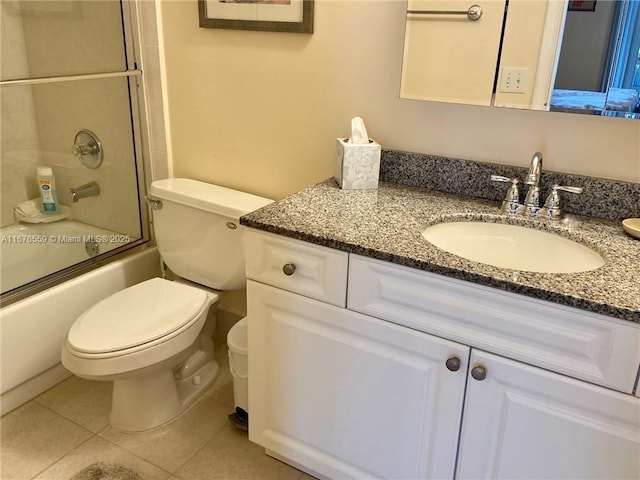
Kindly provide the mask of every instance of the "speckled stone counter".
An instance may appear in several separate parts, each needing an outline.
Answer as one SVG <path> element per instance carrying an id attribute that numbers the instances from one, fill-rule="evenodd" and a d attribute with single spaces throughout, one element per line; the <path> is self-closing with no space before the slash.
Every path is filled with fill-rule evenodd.
<path id="1" fill-rule="evenodd" d="M 634 322 L 640 322 L 640 241 L 625 234 L 619 221 L 572 215 L 572 222 L 563 223 L 507 217 L 499 212 L 500 202 L 382 181 L 376 190 L 341 190 L 332 178 L 242 217 L 241 224 L 262 230 L 344 251 L 427 271 Z M 551 274 L 511 270 L 474 262 L 443 251 L 426 241 L 420 234 L 426 226 L 444 221 L 478 220 L 518 224 L 553 232 L 586 245 L 599 252 L 605 260 L 605 265 L 593 271 L 562 274 Z"/>

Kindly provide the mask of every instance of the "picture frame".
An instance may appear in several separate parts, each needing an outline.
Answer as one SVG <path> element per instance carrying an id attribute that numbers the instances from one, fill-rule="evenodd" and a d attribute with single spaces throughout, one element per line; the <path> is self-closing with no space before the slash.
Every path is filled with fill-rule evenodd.
<path id="1" fill-rule="evenodd" d="M 198 0 L 199 26 L 203 28 L 214 28 L 299 33 L 313 33 L 313 16 L 314 0 Z"/>
<path id="2" fill-rule="evenodd" d="M 588 11 L 590 12 L 595 11 L 596 0 L 569 0 L 568 7 L 568 11 Z"/>

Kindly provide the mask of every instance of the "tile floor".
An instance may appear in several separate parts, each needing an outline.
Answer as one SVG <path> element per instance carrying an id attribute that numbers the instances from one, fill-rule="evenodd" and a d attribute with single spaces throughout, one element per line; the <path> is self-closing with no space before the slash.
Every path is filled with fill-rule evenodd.
<path id="1" fill-rule="evenodd" d="M 203 398 L 184 414 L 169 425 L 147 433 L 127 434 L 115 430 L 108 425 L 112 385 L 108 382 L 96 382 L 70 377 L 26 404 L 4 416 L 0 421 L 0 479 L 5 480 L 26 480 L 30 479 L 67 480 L 94 462 L 118 463 L 139 473 L 142 478 L 150 480 L 249 479 L 314 480 L 310 476 L 264 454 L 264 449 L 248 441 L 247 434 L 233 427 L 226 418 L 233 410 L 233 394 L 232 379 L 229 369 L 226 343 L 217 341 L 216 349 L 221 371 L 219 378 Z"/>

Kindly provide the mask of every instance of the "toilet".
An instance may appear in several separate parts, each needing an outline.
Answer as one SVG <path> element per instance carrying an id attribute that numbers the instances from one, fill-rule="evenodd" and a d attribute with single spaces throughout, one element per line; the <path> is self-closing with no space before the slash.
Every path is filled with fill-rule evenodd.
<path id="1" fill-rule="evenodd" d="M 112 406 L 109 423 L 116 429 L 127 432 L 146 431 L 168 423 L 187 409 L 211 386 L 218 376 L 219 367 L 215 359 L 212 336 L 215 325 L 215 315 L 206 316 L 210 308 L 218 299 L 220 291 L 245 288 L 244 255 L 239 217 L 273 202 L 265 198 L 190 179 L 173 178 L 152 182 L 149 192 L 155 238 L 162 260 L 175 279 L 153 278 L 115 293 L 89 308 L 78 317 L 68 332 L 61 356 L 63 365 L 72 373 L 82 378 L 113 382 Z"/>

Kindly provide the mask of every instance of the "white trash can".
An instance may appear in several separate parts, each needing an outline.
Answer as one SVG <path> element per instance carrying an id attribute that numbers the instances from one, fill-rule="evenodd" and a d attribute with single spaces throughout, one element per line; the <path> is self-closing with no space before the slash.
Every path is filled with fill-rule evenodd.
<path id="1" fill-rule="evenodd" d="M 241 417 L 248 415 L 248 351 L 247 328 L 247 318 L 245 317 L 236 323 L 230 330 L 227 337 L 229 360 L 229 365 L 233 380 L 234 403 L 236 412 L 232 415 L 238 416 L 238 413 Z"/>

